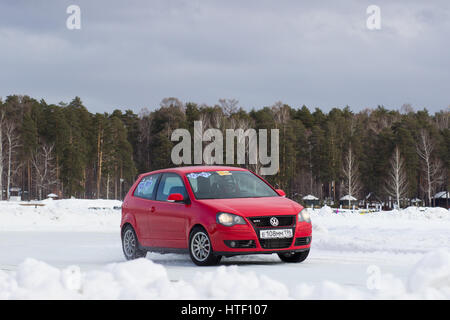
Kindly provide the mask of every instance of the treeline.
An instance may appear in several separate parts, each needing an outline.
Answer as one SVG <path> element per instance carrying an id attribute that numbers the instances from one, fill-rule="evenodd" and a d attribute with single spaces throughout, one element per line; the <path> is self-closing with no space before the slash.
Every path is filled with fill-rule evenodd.
<path id="1" fill-rule="evenodd" d="M 402 199 L 418 197 L 431 205 L 433 193 L 448 189 L 450 173 L 450 149 L 449 108 L 431 115 L 427 110 L 414 111 L 408 104 L 397 111 L 388 110 L 381 106 L 355 113 L 348 108 L 335 108 L 326 114 L 317 108 L 312 113 L 306 106 L 294 108 L 280 102 L 273 105 L 248 112 L 239 107 L 235 99 L 223 99 L 213 106 L 184 103 L 175 98 L 165 98 L 154 111 L 144 110 L 137 114 L 130 110 L 115 110 L 111 113 L 90 113 L 78 96 L 69 103 L 51 104 L 25 96 L 12 95 L 0 102 L 0 187 L 2 199 L 8 198 L 12 187 L 20 188 L 28 199 L 44 198 L 50 191 L 64 197 L 121 199 L 139 173 L 173 166 L 170 159 L 172 147 L 177 143 L 171 141 L 172 132 L 178 128 L 188 129 L 193 134 L 194 121 L 202 120 L 204 130 L 209 128 L 228 129 L 280 129 L 280 169 L 277 175 L 267 177 L 270 182 L 285 190 L 290 197 L 299 198 L 310 193 L 322 199 L 337 199 L 348 194 L 360 199 L 371 193 L 384 200 L 390 197 L 401 204 Z M 248 166 L 258 173 L 258 166 Z"/>

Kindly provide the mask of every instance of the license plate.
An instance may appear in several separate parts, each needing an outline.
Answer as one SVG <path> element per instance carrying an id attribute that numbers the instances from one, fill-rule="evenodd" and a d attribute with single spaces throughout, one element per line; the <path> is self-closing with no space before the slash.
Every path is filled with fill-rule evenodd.
<path id="1" fill-rule="evenodd" d="M 293 236 L 292 229 L 272 229 L 270 230 L 260 230 L 260 238 L 263 239 L 271 239 L 286 238 L 290 238 Z"/>

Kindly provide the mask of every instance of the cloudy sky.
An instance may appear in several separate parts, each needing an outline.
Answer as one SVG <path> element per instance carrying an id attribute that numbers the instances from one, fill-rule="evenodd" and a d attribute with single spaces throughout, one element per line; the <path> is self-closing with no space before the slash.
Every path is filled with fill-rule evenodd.
<path id="1" fill-rule="evenodd" d="M 0 98 L 12 94 L 27 94 L 38 99 L 43 98 L 49 103 L 68 102 L 75 96 L 80 96 L 89 110 L 95 112 L 111 111 L 116 108 L 139 110 L 144 107 L 154 109 L 164 97 L 177 97 L 183 101 L 214 104 L 221 98 L 236 98 L 245 109 L 258 108 L 281 101 L 295 107 L 305 104 L 312 109 L 319 107 L 327 111 L 334 107 L 350 106 L 355 111 L 381 104 L 395 110 L 405 103 L 411 103 L 415 109 L 426 108 L 433 112 L 446 108 L 450 103 L 450 1 L 375 1 L 355 0 L 341 1 L 259 0 L 204 0 L 94 1 L 2 0 L 0 4 Z M 73 3 L 81 8 L 81 30 L 68 30 L 66 8 Z M 368 5 L 377 4 L 381 10 L 381 30 L 369 30 L 366 25 Z"/>

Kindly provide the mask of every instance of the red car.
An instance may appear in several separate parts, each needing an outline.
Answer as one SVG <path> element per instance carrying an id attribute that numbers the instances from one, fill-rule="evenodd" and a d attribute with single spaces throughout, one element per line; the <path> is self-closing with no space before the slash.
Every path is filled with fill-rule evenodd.
<path id="1" fill-rule="evenodd" d="M 121 233 L 123 249 L 126 259 L 133 259 L 145 256 L 147 251 L 160 252 L 189 252 L 191 258 L 194 263 L 201 266 L 218 264 L 223 256 L 230 256 L 248 254 L 268 254 L 277 253 L 283 262 L 300 262 L 306 259 L 310 250 L 312 229 L 309 214 L 301 205 L 287 198 L 282 190 L 277 190 L 259 176 L 245 169 L 234 167 L 210 166 L 194 166 L 159 170 L 140 175 L 125 197 L 122 208 Z"/>

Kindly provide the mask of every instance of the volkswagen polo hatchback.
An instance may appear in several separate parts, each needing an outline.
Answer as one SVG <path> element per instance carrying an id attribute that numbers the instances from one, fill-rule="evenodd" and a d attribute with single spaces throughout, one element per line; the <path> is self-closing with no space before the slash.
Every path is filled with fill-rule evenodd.
<path id="1" fill-rule="evenodd" d="M 218 264 L 222 257 L 253 254 L 278 254 L 281 260 L 287 262 L 300 262 L 305 260 L 310 250 L 312 228 L 309 214 L 301 205 L 287 198 L 282 190 L 275 189 L 266 181 L 257 175 L 245 169 L 233 167 L 203 166 L 173 168 L 155 171 L 140 175 L 125 197 L 122 208 L 121 232 L 123 251 L 127 260 L 146 256 L 147 251 L 167 253 L 172 252 L 188 252 L 193 262 L 201 266 Z"/>

